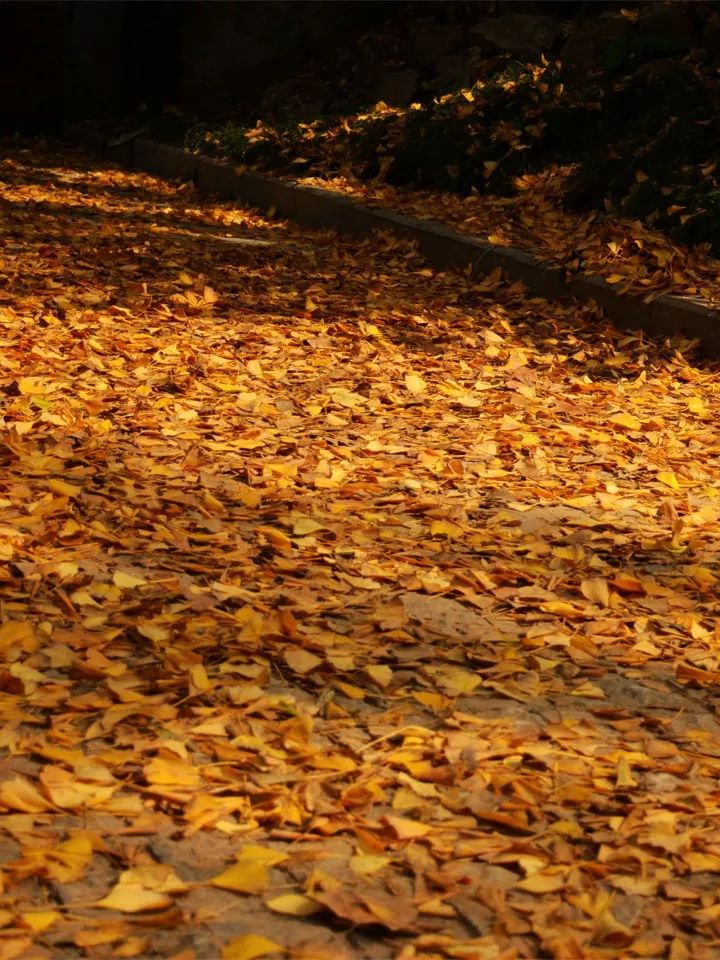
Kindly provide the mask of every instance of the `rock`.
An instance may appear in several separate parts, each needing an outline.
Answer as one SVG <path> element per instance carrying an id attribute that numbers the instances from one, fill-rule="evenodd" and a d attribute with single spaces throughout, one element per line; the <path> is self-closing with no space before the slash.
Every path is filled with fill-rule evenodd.
<path id="1" fill-rule="evenodd" d="M 438 88 L 442 93 L 465 86 L 473 81 L 469 76 L 469 62 L 466 56 L 458 54 L 444 57 L 437 63 L 433 86 Z"/>
<path id="2" fill-rule="evenodd" d="M 692 18 L 688 12 L 673 4 L 656 4 L 637 23 L 632 40 L 632 52 L 645 58 L 654 57 L 662 57 L 691 50 L 698 39 Z"/>
<path id="3" fill-rule="evenodd" d="M 304 101 L 298 106 L 294 112 L 294 116 L 297 121 L 303 123 L 309 123 L 321 116 L 325 112 L 326 104 L 324 99 L 317 98 Z"/>
<path id="4" fill-rule="evenodd" d="M 642 77 L 647 85 L 650 86 L 660 81 L 667 80 L 677 80 L 678 82 L 686 78 L 687 74 L 687 69 L 683 62 L 673 59 L 666 59 L 662 58 L 649 61 L 638 68 L 637 74 Z"/>
<path id="5" fill-rule="evenodd" d="M 462 30 L 457 27 L 428 23 L 420 28 L 415 39 L 415 50 L 418 62 L 424 67 L 438 61 L 456 47 L 462 39 Z"/>
<path id="6" fill-rule="evenodd" d="M 483 20 L 474 26 L 471 32 L 489 41 L 501 50 L 538 55 L 551 49 L 563 32 L 563 23 L 549 16 L 535 16 L 519 13 L 508 13 L 497 19 Z"/>
<path id="7" fill-rule="evenodd" d="M 428 596 L 418 593 L 408 592 L 401 595 L 400 599 L 409 618 L 422 626 L 425 630 L 438 635 L 461 640 L 475 639 L 489 636 L 493 630 L 487 619 L 457 601 L 440 596 Z"/>
<path id="8" fill-rule="evenodd" d="M 720 59 L 720 14 L 716 13 L 708 18 L 703 32 L 702 41 L 705 48 L 714 59 Z"/>
<path id="9" fill-rule="evenodd" d="M 626 60 L 629 53 L 630 24 L 623 16 L 610 13 L 606 13 L 575 26 L 559 54 L 563 63 L 572 73 L 581 74 L 589 70 L 606 69 L 610 70 L 618 67 Z"/>
<path id="10" fill-rule="evenodd" d="M 411 102 L 415 96 L 418 83 L 418 72 L 413 70 L 401 70 L 389 72 L 383 75 L 377 84 L 375 90 L 375 97 L 377 101 L 383 101 L 389 105 L 396 106 L 405 106 Z"/>

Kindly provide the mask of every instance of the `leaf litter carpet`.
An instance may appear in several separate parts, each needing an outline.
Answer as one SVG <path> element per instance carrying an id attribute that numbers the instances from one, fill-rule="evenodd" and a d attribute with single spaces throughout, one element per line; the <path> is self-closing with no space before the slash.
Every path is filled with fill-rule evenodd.
<path id="1" fill-rule="evenodd" d="M 720 511 L 717 367 L 694 361 L 687 343 L 653 344 L 611 329 L 594 310 L 528 299 L 520 286 L 432 272 L 410 247 L 383 236 L 359 243 L 298 229 L 142 175 L 90 165 L 86 158 L 11 147 L 0 161 L 0 397 L 0 605 L 0 959 L 143 957 L 316 960 L 717 957 L 720 950 L 720 731 L 715 717 L 720 679 L 717 540 Z"/>

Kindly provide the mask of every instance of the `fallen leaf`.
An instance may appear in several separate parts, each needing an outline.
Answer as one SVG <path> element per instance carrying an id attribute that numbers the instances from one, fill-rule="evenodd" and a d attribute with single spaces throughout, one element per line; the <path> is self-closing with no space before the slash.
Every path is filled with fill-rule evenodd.
<path id="1" fill-rule="evenodd" d="M 284 952 L 284 948 L 270 939 L 258 934 L 245 934 L 233 939 L 222 948 L 222 960 L 251 960 L 271 954 Z"/>
<path id="2" fill-rule="evenodd" d="M 266 906 L 274 912 L 293 916 L 304 917 L 312 916 L 323 909 L 322 905 L 310 897 L 300 894 L 289 893 L 274 898 L 270 900 L 266 901 Z"/>

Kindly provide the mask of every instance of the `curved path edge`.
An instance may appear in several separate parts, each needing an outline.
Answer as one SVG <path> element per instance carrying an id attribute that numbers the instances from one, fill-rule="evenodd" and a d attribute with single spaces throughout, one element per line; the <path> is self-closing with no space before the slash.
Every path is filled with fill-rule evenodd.
<path id="1" fill-rule="evenodd" d="M 649 302 L 628 294 L 621 294 L 599 276 L 575 276 L 567 280 L 563 269 L 551 266 L 518 248 L 493 246 L 479 239 L 455 231 L 438 222 L 420 220 L 398 213 L 365 206 L 339 193 L 325 189 L 301 185 L 272 176 L 249 172 L 239 173 L 228 164 L 195 155 L 183 149 L 144 138 L 142 128 L 113 139 L 90 127 L 74 126 L 67 129 L 65 138 L 102 159 L 171 179 L 193 180 L 201 193 L 236 199 L 262 210 L 274 209 L 277 214 L 305 226 L 364 237 L 379 229 L 416 240 L 421 254 L 433 267 L 462 269 L 471 266 L 480 273 L 488 273 L 499 267 L 509 280 L 523 282 L 532 295 L 547 299 L 595 301 L 609 320 L 623 329 L 641 330 L 650 336 L 671 336 L 682 333 L 699 342 L 705 354 L 720 359 L 720 309 L 701 299 L 663 294 Z"/>

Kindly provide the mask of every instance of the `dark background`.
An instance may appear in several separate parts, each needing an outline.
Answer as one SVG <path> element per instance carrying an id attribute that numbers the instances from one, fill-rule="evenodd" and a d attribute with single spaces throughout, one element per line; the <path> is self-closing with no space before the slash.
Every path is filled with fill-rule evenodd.
<path id="1" fill-rule="evenodd" d="M 58 132 L 65 123 L 94 116 L 134 113 L 143 102 L 151 110 L 172 104 L 191 110 L 220 112 L 241 99 L 258 97 L 266 87 L 289 76 L 306 57 L 321 58 L 388 11 L 399 12 L 403 4 L 376 2 L 220 2 L 201 0 L 158 2 L 154 0 L 56 0 L 52 2 L 0 0 L 0 36 L 3 40 L 0 62 L 0 132 Z"/>

